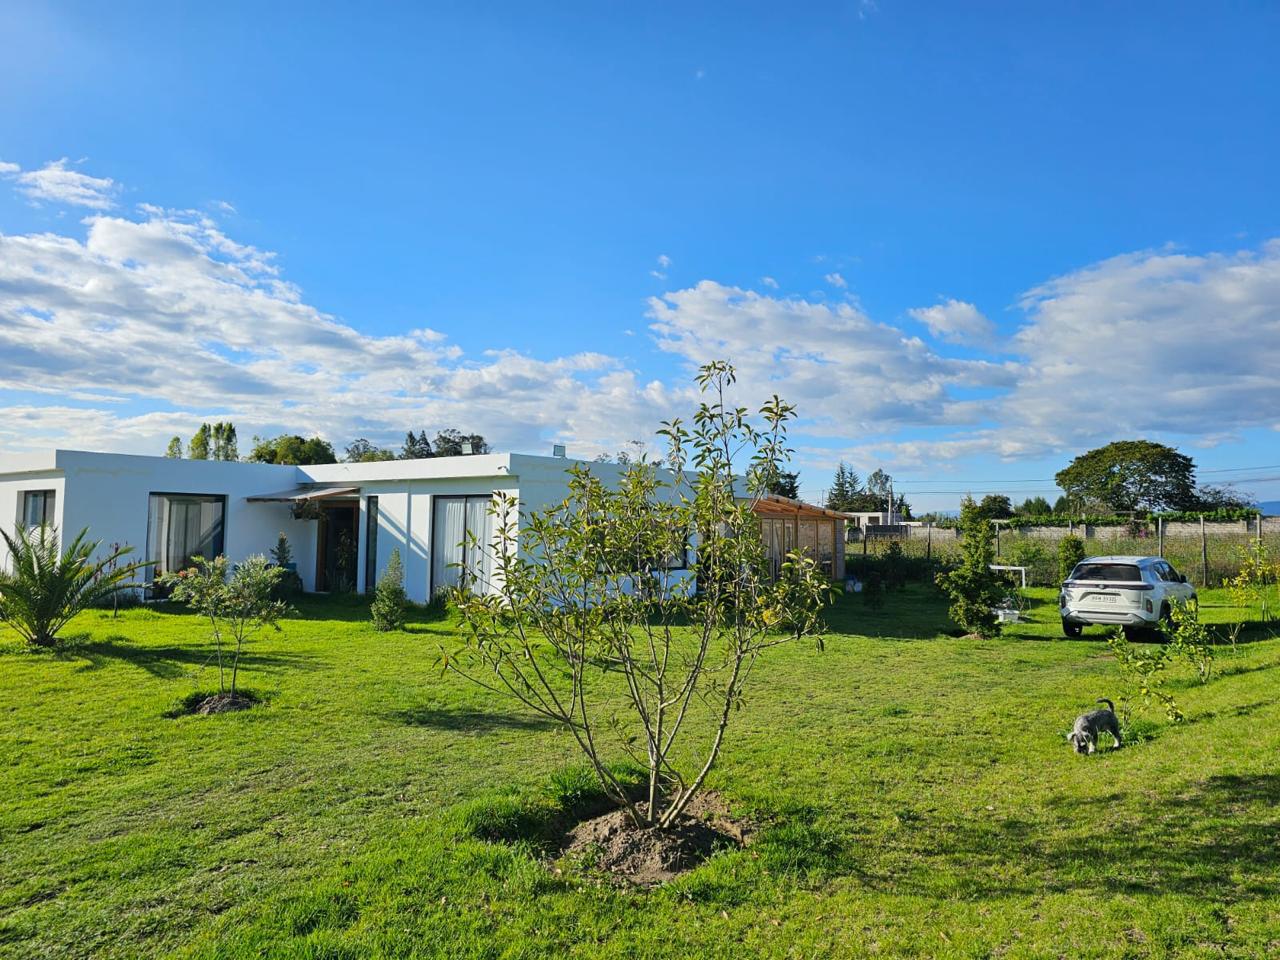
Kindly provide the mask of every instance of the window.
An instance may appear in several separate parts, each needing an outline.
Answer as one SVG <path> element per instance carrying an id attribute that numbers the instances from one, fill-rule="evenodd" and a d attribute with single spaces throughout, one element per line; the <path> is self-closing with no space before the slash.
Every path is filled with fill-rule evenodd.
<path id="1" fill-rule="evenodd" d="M 1137 566 L 1128 564 L 1106 563 L 1082 563 L 1075 568 L 1070 579 L 1075 580 L 1088 580 L 1106 582 L 1141 582 L 1143 578 Z"/>
<path id="2" fill-rule="evenodd" d="M 379 522 L 379 501 L 377 496 L 367 496 L 366 501 L 366 537 L 365 592 L 370 593 L 375 589 L 377 578 L 377 545 Z"/>
<path id="3" fill-rule="evenodd" d="M 30 529 L 42 526 L 53 526 L 55 522 L 56 492 L 52 490 L 32 490 L 23 492 L 21 499 L 21 512 L 19 520 L 19 525 L 24 528 Z"/>
<path id="4" fill-rule="evenodd" d="M 149 500 L 148 525 L 148 560 L 156 564 L 149 568 L 149 577 L 190 567 L 193 556 L 212 558 L 224 554 L 224 524 L 226 497 L 213 495 L 151 494 Z"/>
<path id="5" fill-rule="evenodd" d="M 433 594 L 465 583 L 473 592 L 487 591 L 492 567 L 492 518 L 490 514 L 491 496 L 435 496 L 433 506 L 431 572 L 431 589 Z"/>

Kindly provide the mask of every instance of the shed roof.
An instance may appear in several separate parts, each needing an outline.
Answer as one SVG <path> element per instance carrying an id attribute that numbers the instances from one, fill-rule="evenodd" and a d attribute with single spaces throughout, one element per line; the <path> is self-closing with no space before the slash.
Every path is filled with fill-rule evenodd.
<path id="1" fill-rule="evenodd" d="M 788 518 L 797 517 L 811 519 L 847 519 L 847 514 L 828 509 L 776 494 L 766 494 L 754 503 L 753 510 L 758 516 Z"/>

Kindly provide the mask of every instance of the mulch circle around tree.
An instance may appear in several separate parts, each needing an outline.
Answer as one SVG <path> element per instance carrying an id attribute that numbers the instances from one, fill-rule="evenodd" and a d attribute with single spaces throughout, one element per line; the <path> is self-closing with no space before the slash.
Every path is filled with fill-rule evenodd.
<path id="1" fill-rule="evenodd" d="M 668 881 L 697 866 L 718 850 L 746 846 L 755 827 L 746 820 L 732 818 L 724 801 L 712 791 L 697 795 L 676 823 L 664 829 L 636 825 L 625 809 L 619 809 L 581 822 L 572 827 L 561 841 L 560 855 L 567 860 L 612 874 L 617 880 L 643 887 L 655 886 Z"/>
<path id="2" fill-rule="evenodd" d="M 206 716 L 245 710 L 254 707 L 262 702 L 258 695 L 240 689 L 234 696 L 229 693 L 196 692 L 184 698 L 176 707 L 165 715 L 172 718 L 190 715 Z"/>

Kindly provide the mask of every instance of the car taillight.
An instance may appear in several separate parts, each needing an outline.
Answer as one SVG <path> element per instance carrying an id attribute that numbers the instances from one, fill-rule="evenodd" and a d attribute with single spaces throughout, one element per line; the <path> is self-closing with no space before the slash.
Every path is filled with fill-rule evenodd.
<path id="1" fill-rule="evenodd" d="M 1150 598 L 1145 601 L 1145 608 L 1148 613 L 1154 612 L 1153 602 Z"/>

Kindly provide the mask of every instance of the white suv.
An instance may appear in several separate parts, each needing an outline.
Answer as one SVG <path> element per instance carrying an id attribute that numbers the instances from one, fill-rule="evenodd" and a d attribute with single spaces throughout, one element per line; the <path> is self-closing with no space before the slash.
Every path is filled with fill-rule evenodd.
<path id="1" fill-rule="evenodd" d="M 1077 565 L 1062 586 L 1059 601 L 1064 635 L 1077 638 L 1085 625 L 1122 626 L 1127 637 L 1147 629 L 1156 628 L 1169 619 L 1172 606 L 1178 602 L 1194 601 L 1197 596 L 1194 587 L 1163 558 L 1148 556 L 1101 556 L 1087 558 Z"/>

